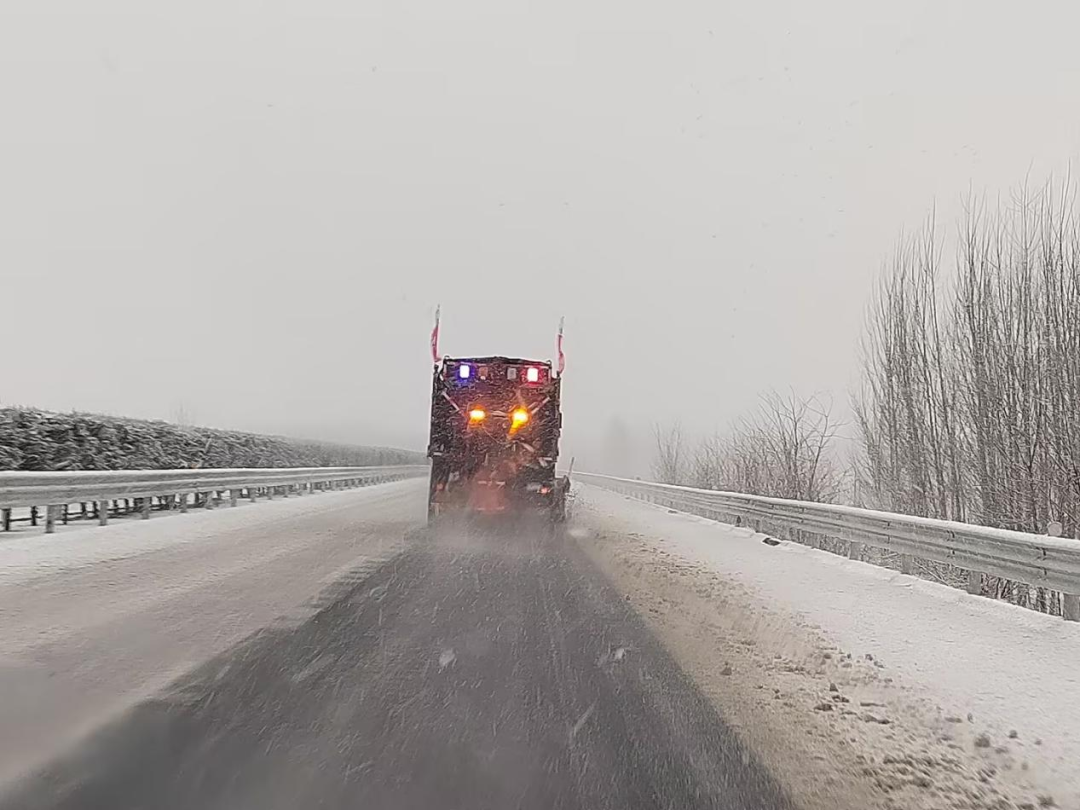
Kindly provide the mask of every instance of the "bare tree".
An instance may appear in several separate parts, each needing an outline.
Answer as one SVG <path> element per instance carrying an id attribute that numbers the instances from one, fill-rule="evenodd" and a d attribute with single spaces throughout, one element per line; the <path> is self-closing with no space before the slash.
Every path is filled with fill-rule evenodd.
<path id="1" fill-rule="evenodd" d="M 726 477 L 729 473 L 726 462 L 728 458 L 728 448 L 726 438 L 718 434 L 704 438 L 696 447 L 694 453 L 691 480 L 694 486 L 707 489 L 720 490 L 732 489 L 733 485 Z"/>
<path id="2" fill-rule="evenodd" d="M 727 433 L 710 436 L 697 446 L 693 462 L 692 479 L 696 486 L 803 500 L 833 501 L 841 491 L 843 478 L 833 456 L 832 446 L 839 426 L 832 417 L 831 404 L 819 397 L 801 398 L 793 392 L 786 396 L 771 392 L 763 396 L 755 410 L 733 424 Z"/>
<path id="3" fill-rule="evenodd" d="M 939 284 L 939 251 L 932 225 L 904 242 L 883 275 L 870 310 L 864 342 L 863 387 L 854 405 L 861 446 L 859 469 L 860 493 L 869 503 L 891 509 L 1042 533 L 1051 521 L 1060 521 L 1067 536 L 1076 536 L 1080 528 L 1080 219 L 1075 202 L 1075 186 L 1068 181 L 1058 187 L 1050 183 L 1034 193 L 1024 186 L 1007 203 L 990 212 L 984 204 L 971 202 L 958 230 L 956 260 L 945 285 Z M 1013 598 L 1055 611 L 1054 595 L 1002 581 L 991 587 L 1014 591 Z"/>
<path id="4" fill-rule="evenodd" d="M 677 421 L 666 427 L 654 424 L 655 454 L 652 466 L 653 475 L 660 483 L 679 484 L 685 483 L 686 475 L 686 461 L 681 423 Z"/>
<path id="5" fill-rule="evenodd" d="M 867 330 L 863 342 L 863 388 L 853 406 L 864 452 L 859 471 L 863 493 L 878 506 L 915 514 L 962 518 L 963 494 L 955 387 L 951 385 L 953 357 L 948 350 L 948 324 L 943 324 L 939 304 L 939 247 L 932 218 L 921 232 L 901 243 L 879 284 L 869 311 Z"/>
<path id="6" fill-rule="evenodd" d="M 786 397 L 772 391 L 763 397 L 758 413 L 751 425 L 756 437 L 755 448 L 764 459 L 771 474 L 767 494 L 799 500 L 830 501 L 835 499 L 841 487 L 841 476 L 829 449 L 836 436 L 838 425 L 832 416 L 832 404 L 816 395 L 804 400 L 791 391 Z"/>

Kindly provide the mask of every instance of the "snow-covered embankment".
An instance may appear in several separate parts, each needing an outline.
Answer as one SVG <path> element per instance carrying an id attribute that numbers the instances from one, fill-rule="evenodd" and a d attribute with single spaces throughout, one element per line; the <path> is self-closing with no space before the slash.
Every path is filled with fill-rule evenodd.
<path id="1" fill-rule="evenodd" d="M 586 486 L 579 493 L 575 533 L 732 724 L 805 807 L 1000 808 L 1042 806 L 1080 807 L 1080 632 L 1079 625 L 791 543 L 766 544 L 762 535 L 643 503 Z"/>

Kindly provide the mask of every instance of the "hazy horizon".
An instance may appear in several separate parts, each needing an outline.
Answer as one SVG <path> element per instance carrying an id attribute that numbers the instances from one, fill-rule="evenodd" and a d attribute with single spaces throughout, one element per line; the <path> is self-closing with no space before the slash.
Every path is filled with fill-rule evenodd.
<path id="1" fill-rule="evenodd" d="M 828 393 L 843 408 L 854 382 L 862 315 L 877 272 L 901 233 L 919 227 L 933 208 L 948 232 L 968 195 L 1006 196 L 1017 183 L 1067 172 L 1080 142 L 1071 33 L 1080 11 L 1072 4 L 909 4 L 881 9 L 854 2 L 757 6 L 531 3 L 401 4 L 193 2 L 167 9 L 111 0 L 89 6 L 70 2 L 8 4 L 0 14 L 0 62 L 6 115 L 0 134 L 4 373 L 0 403 L 164 419 L 301 437 L 422 449 L 426 442 L 432 316 L 442 303 L 442 352 L 554 356 L 557 321 L 566 316 L 566 454 L 602 462 L 625 435 L 640 468 L 650 424 L 680 419 L 695 434 L 725 427 L 769 388 Z"/>

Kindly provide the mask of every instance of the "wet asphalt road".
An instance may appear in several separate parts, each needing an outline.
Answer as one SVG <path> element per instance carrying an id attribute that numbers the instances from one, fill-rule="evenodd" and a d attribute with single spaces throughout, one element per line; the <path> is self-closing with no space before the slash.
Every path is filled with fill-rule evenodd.
<path id="1" fill-rule="evenodd" d="M 493 535 L 466 541 L 458 536 L 421 540 L 359 582 L 344 584 L 313 617 L 296 627 L 263 631 L 196 670 L 164 696 L 143 703 L 0 801 L 2 810 L 39 808 L 293 810 L 309 808 L 373 808 L 395 810 L 550 808 L 788 808 L 765 768 L 748 756 L 708 702 L 660 647 L 637 617 L 570 540 L 546 543 Z"/>

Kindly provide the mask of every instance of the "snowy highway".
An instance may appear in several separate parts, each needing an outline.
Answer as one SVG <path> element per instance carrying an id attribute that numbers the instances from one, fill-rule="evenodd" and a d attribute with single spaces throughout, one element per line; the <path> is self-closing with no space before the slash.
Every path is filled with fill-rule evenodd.
<path id="1" fill-rule="evenodd" d="M 301 807 L 472 808 L 788 807 L 775 782 L 744 748 L 627 604 L 572 542 L 554 545 L 526 536 L 412 538 L 423 513 L 423 483 L 405 482 L 218 513 L 172 517 L 144 525 L 74 531 L 55 541 L 27 537 L 0 549 L 0 611 L 5 629 L 0 687 L 7 698 L 0 705 L 0 754 L 9 790 L 3 808 L 297 808 Z"/>
<path id="2" fill-rule="evenodd" d="M 760 535 L 582 486 L 566 538 L 551 544 L 527 532 L 429 536 L 422 531 L 424 483 L 407 481 L 354 490 L 5 540 L 0 553 L 0 808 L 577 808 L 906 808 L 1080 806 L 1078 708 L 1058 698 L 1077 689 L 1077 625 L 792 544 L 764 544 Z"/>

